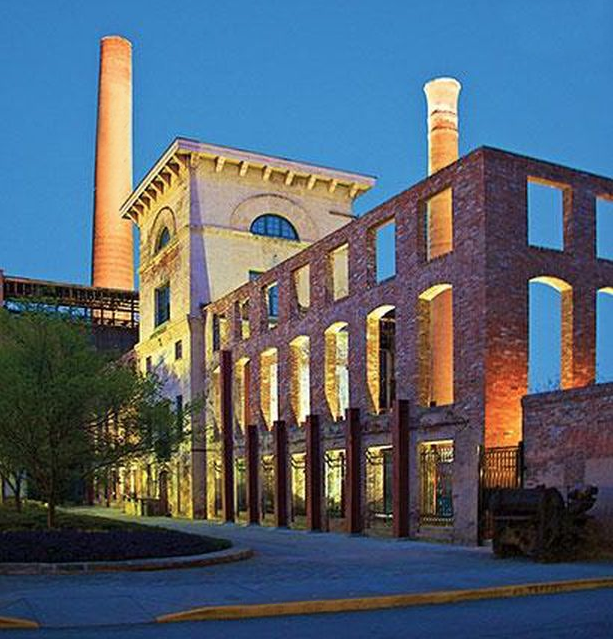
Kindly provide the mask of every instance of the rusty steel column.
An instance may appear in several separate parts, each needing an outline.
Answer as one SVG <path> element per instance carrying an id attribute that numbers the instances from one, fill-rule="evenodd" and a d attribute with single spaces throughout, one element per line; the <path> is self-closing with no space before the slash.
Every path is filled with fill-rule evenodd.
<path id="1" fill-rule="evenodd" d="M 246 434 L 246 441 L 247 489 L 248 511 L 248 523 L 251 525 L 260 525 L 259 492 L 259 453 L 258 426 L 254 424 L 248 424 Z"/>
<path id="2" fill-rule="evenodd" d="M 288 454 L 287 427 L 285 421 L 279 420 L 274 422 L 273 428 L 274 444 L 275 482 L 274 504 L 275 514 L 275 526 L 280 527 L 287 527 L 288 523 Z"/>
<path id="3" fill-rule="evenodd" d="M 349 408 L 346 414 L 346 473 L 345 477 L 346 507 L 346 532 L 350 534 L 357 534 L 363 532 L 362 503 L 362 438 L 359 408 Z"/>
<path id="4" fill-rule="evenodd" d="M 392 450 L 393 480 L 392 494 L 393 504 L 393 535 L 398 538 L 407 537 L 409 533 L 409 402 L 405 400 L 395 400 L 392 418 L 392 438 L 393 446 Z"/>
<path id="5" fill-rule="evenodd" d="M 311 531 L 322 531 L 322 465 L 321 442 L 320 423 L 318 415 L 308 415 L 306 422 L 306 508 L 307 529 Z"/>
<path id="6" fill-rule="evenodd" d="M 100 59 L 96 148 L 93 241 L 92 272 L 92 285 L 104 287 L 132 290 L 134 285 L 132 222 L 120 218 L 120 207 L 132 191 L 132 81 L 131 42 L 119 36 L 102 37 L 100 48 Z"/>
<path id="7" fill-rule="evenodd" d="M 220 395 L 221 417 L 222 449 L 222 515 L 224 522 L 234 522 L 235 518 L 234 495 L 234 469 L 232 391 L 232 355 L 230 350 L 221 350 L 220 355 Z"/>

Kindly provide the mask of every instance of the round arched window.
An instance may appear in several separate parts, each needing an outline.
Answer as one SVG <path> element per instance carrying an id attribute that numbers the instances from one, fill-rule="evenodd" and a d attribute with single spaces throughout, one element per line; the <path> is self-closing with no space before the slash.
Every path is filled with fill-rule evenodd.
<path id="1" fill-rule="evenodd" d="M 168 228 L 164 227 L 158 236 L 155 247 L 155 251 L 156 253 L 163 249 L 170 241 L 170 232 Z"/>
<path id="2" fill-rule="evenodd" d="M 298 235 L 293 225 L 286 219 L 280 216 L 273 214 L 265 214 L 255 219 L 251 225 L 250 230 L 253 234 L 295 240 L 299 239 Z"/>

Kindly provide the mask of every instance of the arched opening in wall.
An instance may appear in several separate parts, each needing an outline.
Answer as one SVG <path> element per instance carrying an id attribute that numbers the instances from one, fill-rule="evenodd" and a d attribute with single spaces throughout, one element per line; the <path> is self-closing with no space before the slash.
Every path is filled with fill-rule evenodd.
<path id="1" fill-rule="evenodd" d="M 290 342 L 290 394 L 291 404 L 295 420 L 298 425 L 302 424 L 305 420 L 310 411 L 310 344 L 309 337 L 303 335 L 297 337 Z"/>
<path id="2" fill-rule="evenodd" d="M 389 411 L 395 398 L 395 307 L 391 305 L 383 305 L 369 312 L 366 321 L 366 376 L 370 411 L 374 414 L 381 414 Z"/>
<path id="3" fill-rule="evenodd" d="M 529 348 L 528 367 L 528 382 L 529 392 L 542 392 L 572 387 L 573 351 L 572 335 L 573 329 L 573 316 L 572 287 L 562 279 L 551 276 L 539 276 L 529 280 L 529 323 L 528 344 Z"/>
<path id="4" fill-rule="evenodd" d="M 419 352 L 419 401 L 422 406 L 435 406 L 451 404 L 454 400 L 454 344 L 453 305 L 452 286 L 447 283 L 434 285 L 420 294 L 418 300 Z"/>
<path id="5" fill-rule="evenodd" d="M 260 360 L 260 402 L 262 415 L 267 428 L 271 429 L 274 422 L 279 419 L 278 404 L 278 352 L 276 348 L 269 348 L 261 353 Z"/>
<path id="6" fill-rule="evenodd" d="M 613 287 L 605 287 L 597 291 L 596 340 L 596 380 L 598 383 L 613 382 Z"/>
<path id="7" fill-rule="evenodd" d="M 235 419 L 244 435 L 247 426 L 250 422 L 249 405 L 249 384 L 250 362 L 248 357 L 242 357 L 237 360 L 234 370 L 235 377 L 234 388 L 234 399 L 235 401 L 234 410 Z"/>
<path id="8" fill-rule="evenodd" d="M 325 345 L 324 365 L 325 369 L 325 393 L 331 416 L 336 420 L 342 420 L 349 405 L 349 381 L 348 358 L 349 336 L 347 322 L 336 322 L 327 328 L 324 335 Z"/>

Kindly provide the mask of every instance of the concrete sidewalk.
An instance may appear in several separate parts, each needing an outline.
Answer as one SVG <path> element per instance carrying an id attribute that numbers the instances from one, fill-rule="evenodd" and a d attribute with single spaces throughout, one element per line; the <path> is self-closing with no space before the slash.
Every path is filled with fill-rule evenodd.
<path id="1" fill-rule="evenodd" d="M 237 545 L 254 549 L 256 557 L 239 563 L 200 568 L 149 573 L 123 573 L 53 576 L 0 576 L 0 615 L 31 619 L 46 627 L 109 625 L 151 622 L 158 616 L 202 606 L 248 604 L 399 594 L 602 577 L 613 577 L 613 563 L 537 564 L 522 559 L 496 560 L 488 548 L 468 548 L 411 541 L 400 541 L 329 534 L 317 534 L 260 527 L 246 527 L 162 518 L 142 518 L 137 521 L 194 533 L 229 538 Z M 102 509 L 86 509 L 87 513 L 130 519 L 117 511 Z"/>

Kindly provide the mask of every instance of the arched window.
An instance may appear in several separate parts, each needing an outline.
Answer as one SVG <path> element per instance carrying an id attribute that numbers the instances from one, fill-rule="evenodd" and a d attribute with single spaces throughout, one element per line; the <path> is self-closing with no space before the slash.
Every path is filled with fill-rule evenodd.
<path id="1" fill-rule="evenodd" d="M 286 219 L 280 216 L 272 214 L 265 214 L 255 219 L 251 225 L 250 230 L 253 234 L 295 240 L 299 240 L 298 235 L 292 224 Z"/>
<path id="2" fill-rule="evenodd" d="M 155 251 L 156 253 L 160 251 L 169 243 L 170 239 L 170 232 L 168 228 L 164 227 L 158 236 L 155 247 Z"/>

